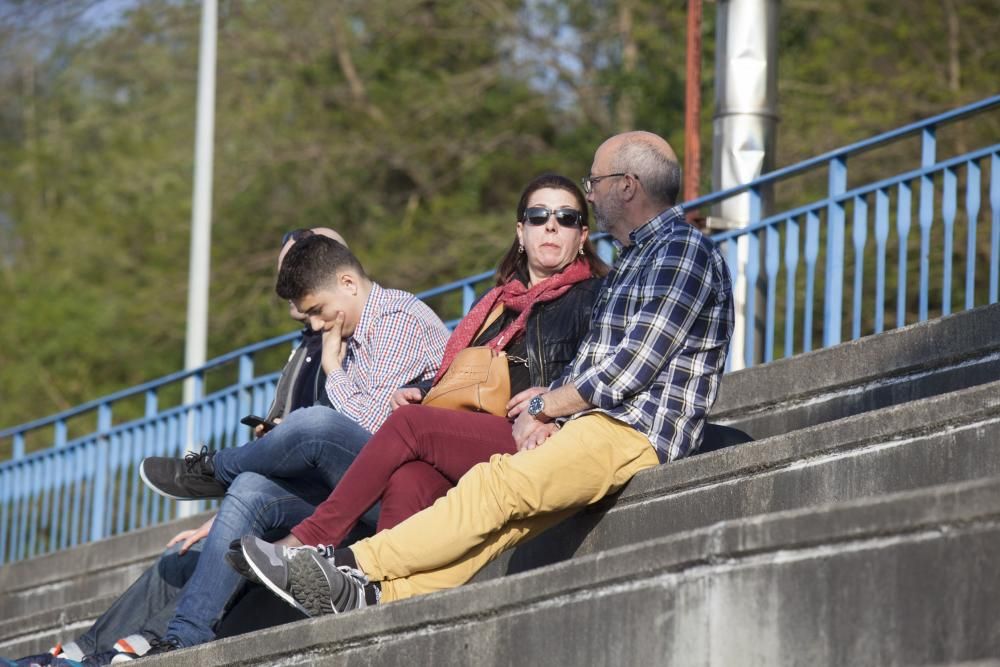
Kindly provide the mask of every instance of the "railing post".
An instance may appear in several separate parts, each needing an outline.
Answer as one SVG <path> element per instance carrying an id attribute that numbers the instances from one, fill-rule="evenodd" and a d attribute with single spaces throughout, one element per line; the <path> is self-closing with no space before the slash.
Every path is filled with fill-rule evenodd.
<path id="1" fill-rule="evenodd" d="M 920 178 L 920 199 L 918 217 L 918 222 L 921 234 L 919 288 L 919 321 L 926 321 L 928 317 L 930 242 L 930 237 L 934 214 L 933 208 L 934 188 L 933 178 L 932 174 L 923 174 Z M 922 151 L 921 166 L 925 169 L 932 166 L 935 160 L 936 149 L 935 128 L 929 127 L 922 131 Z"/>
<path id="2" fill-rule="evenodd" d="M 251 413 L 252 396 L 249 388 L 254 378 L 254 363 L 253 356 L 249 354 L 242 354 L 239 359 L 238 379 L 239 387 L 237 406 L 239 414 L 244 415 Z M 243 426 L 243 431 L 245 435 L 243 440 L 248 442 L 252 435 L 253 429 L 248 426 Z"/>
<path id="3" fill-rule="evenodd" d="M 943 259 L 942 268 L 943 277 L 942 284 L 942 315 L 947 315 L 951 313 L 953 250 L 954 223 L 957 211 L 957 175 L 955 169 L 949 167 L 944 173 L 942 199 L 942 221 L 944 229 L 943 249 L 942 254 Z"/>
<path id="4" fill-rule="evenodd" d="M 107 470 L 108 466 L 108 448 L 110 444 L 108 433 L 112 426 L 112 409 L 110 404 L 104 402 L 99 406 L 97 425 L 98 434 L 95 440 L 96 456 L 93 486 L 90 490 L 92 501 L 91 509 L 90 540 L 95 541 L 104 538 L 104 526 L 108 480 Z"/>
<path id="5" fill-rule="evenodd" d="M 991 209 L 991 223 L 989 303 L 997 303 L 1000 289 L 1000 153 L 994 153 L 991 157 L 990 195 Z"/>
<path id="6" fill-rule="evenodd" d="M 472 285 L 468 284 L 462 285 L 462 316 L 468 313 L 472 306 L 475 300 L 475 291 Z"/>
<path id="7" fill-rule="evenodd" d="M 898 185 L 897 219 L 898 253 L 897 282 L 897 309 L 896 326 L 901 327 L 906 325 L 906 305 L 908 250 L 908 243 L 911 226 L 911 197 L 912 189 L 909 183 L 903 182 Z"/>
<path id="8" fill-rule="evenodd" d="M 795 218 L 789 218 L 786 227 L 785 250 L 786 288 L 784 357 L 792 356 L 794 349 L 795 311 L 795 302 L 797 293 L 796 286 L 796 277 L 799 260 L 799 225 Z"/>
<path id="9" fill-rule="evenodd" d="M 876 289 L 874 323 L 874 333 L 881 333 L 884 328 L 885 300 L 886 268 L 886 246 L 888 238 L 890 225 L 889 220 L 889 196 L 887 190 L 883 188 L 878 190 L 876 197 L 875 231 L 876 247 Z"/>
<path id="10" fill-rule="evenodd" d="M 828 184 L 827 235 L 823 345 L 827 347 L 841 343 L 842 314 L 845 219 L 844 203 L 835 199 L 846 191 L 847 175 L 846 158 L 838 157 L 831 160 L 829 164 Z"/>
<path id="11" fill-rule="evenodd" d="M 971 160 L 967 163 L 966 186 L 966 214 L 968 226 L 966 254 L 965 309 L 973 309 L 975 302 L 975 267 L 977 255 L 977 226 L 980 203 L 980 167 L 975 161 Z"/>
<path id="12" fill-rule="evenodd" d="M 862 319 L 864 256 L 864 251 L 867 240 L 867 213 L 868 209 L 867 200 L 862 196 L 855 196 L 854 201 L 854 218 L 852 239 L 854 251 L 854 270 L 852 320 L 852 339 L 859 339 L 862 334 Z"/>
<path id="13" fill-rule="evenodd" d="M 25 455 L 25 442 L 23 433 L 16 433 L 13 437 L 12 458 L 15 460 L 23 458 Z"/>

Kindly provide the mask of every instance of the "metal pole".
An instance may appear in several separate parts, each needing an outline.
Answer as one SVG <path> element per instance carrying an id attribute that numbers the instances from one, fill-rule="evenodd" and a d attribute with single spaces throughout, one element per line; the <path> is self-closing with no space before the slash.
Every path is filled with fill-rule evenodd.
<path id="1" fill-rule="evenodd" d="M 687 31 L 687 56 L 684 165 L 684 183 L 683 200 L 688 201 L 697 198 L 699 189 L 700 159 L 701 52 L 702 0 L 688 0 Z"/>
<path id="2" fill-rule="evenodd" d="M 749 182 L 774 168 L 777 115 L 777 44 L 778 0 L 721 0 L 718 4 L 716 47 L 716 110 L 713 125 L 713 190 L 717 191 Z M 762 357 L 763 326 L 760 316 L 764 301 L 759 293 L 755 303 L 762 304 L 749 322 L 747 309 L 750 292 L 758 287 L 747 283 L 746 270 L 750 262 L 751 239 L 743 235 L 738 242 L 738 265 L 734 276 L 735 325 L 729 352 L 733 371 L 743 367 L 748 356 L 756 362 Z M 708 226 L 715 229 L 746 227 L 752 220 L 752 205 L 750 193 L 728 199 L 716 207 Z M 756 214 L 763 216 L 770 207 L 771 191 L 763 191 Z M 746 341 L 750 327 L 756 327 L 754 350 L 747 350 Z"/>
<path id="3" fill-rule="evenodd" d="M 195 149 L 194 180 L 193 191 L 186 343 L 185 348 L 185 369 L 190 370 L 203 365 L 206 359 L 208 306 L 211 248 L 211 223 L 215 95 L 217 20 L 217 0 L 202 0 Z M 184 404 L 190 404 L 201 398 L 203 384 L 190 377 L 184 384 Z M 190 411 L 187 420 L 187 446 L 193 450 L 195 443 L 195 412 Z M 199 510 L 195 503 L 180 504 L 180 515 L 192 514 Z"/>
<path id="4" fill-rule="evenodd" d="M 206 359 L 207 321 L 210 265 L 214 124 L 217 13 L 217 0 L 203 0 L 202 10 L 195 150 L 194 179 L 192 210 L 187 327 L 185 355 L 185 370 L 203 365 Z M 195 397 L 185 395 L 185 403 Z"/>

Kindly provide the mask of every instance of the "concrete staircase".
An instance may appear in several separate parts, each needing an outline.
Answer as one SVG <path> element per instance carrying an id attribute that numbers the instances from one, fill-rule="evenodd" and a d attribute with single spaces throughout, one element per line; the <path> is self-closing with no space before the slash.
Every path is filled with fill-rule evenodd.
<path id="1" fill-rule="evenodd" d="M 640 473 L 624 490 L 487 567 L 471 586 L 370 610 L 296 623 L 147 661 L 152 665 L 262 664 L 641 664 L 794 665 L 989 664 L 1000 655 L 1000 576 L 994 557 L 1000 548 L 1000 306 L 991 306 L 727 375 L 712 420 L 746 430 L 757 440 Z M 38 651 L 78 632 L 152 560 L 180 524 L 155 528 L 0 568 L 0 655 L 14 656 Z"/>

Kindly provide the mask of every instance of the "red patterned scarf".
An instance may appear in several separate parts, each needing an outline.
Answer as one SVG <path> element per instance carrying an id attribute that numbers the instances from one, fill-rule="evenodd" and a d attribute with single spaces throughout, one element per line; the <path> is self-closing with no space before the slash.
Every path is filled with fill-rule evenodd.
<path id="1" fill-rule="evenodd" d="M 500 351 L 524 329 L 532 307 L 537 303 L 552 301 L 563 295 L 574 285 L 591 277 L 591 271 L 587 259 L 579 258 L 562 271 L 544 280 L 529 289 L 519 279 L 514 279 L 487 292 L 455 328 L 446 346 L 443 361 L 433 383 L 438 382 L 445 373 L 459 351 L 468 347 L 498 302 L 502 303 L 506 309 L 519 313 L 518 317 L 486 345 Z"/>

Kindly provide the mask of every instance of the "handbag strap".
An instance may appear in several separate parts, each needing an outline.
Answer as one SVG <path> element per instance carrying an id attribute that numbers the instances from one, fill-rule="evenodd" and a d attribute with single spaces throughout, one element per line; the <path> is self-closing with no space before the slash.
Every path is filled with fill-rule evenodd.
<path id="1" fill-rule="evenodd" d="M 489 314 L 484 323 L 472 338 L 473 341 L 477 340 L 502 314 L 504 311 L 504 306 L 502 302 L 498 302 L 494 309 Z"/>

